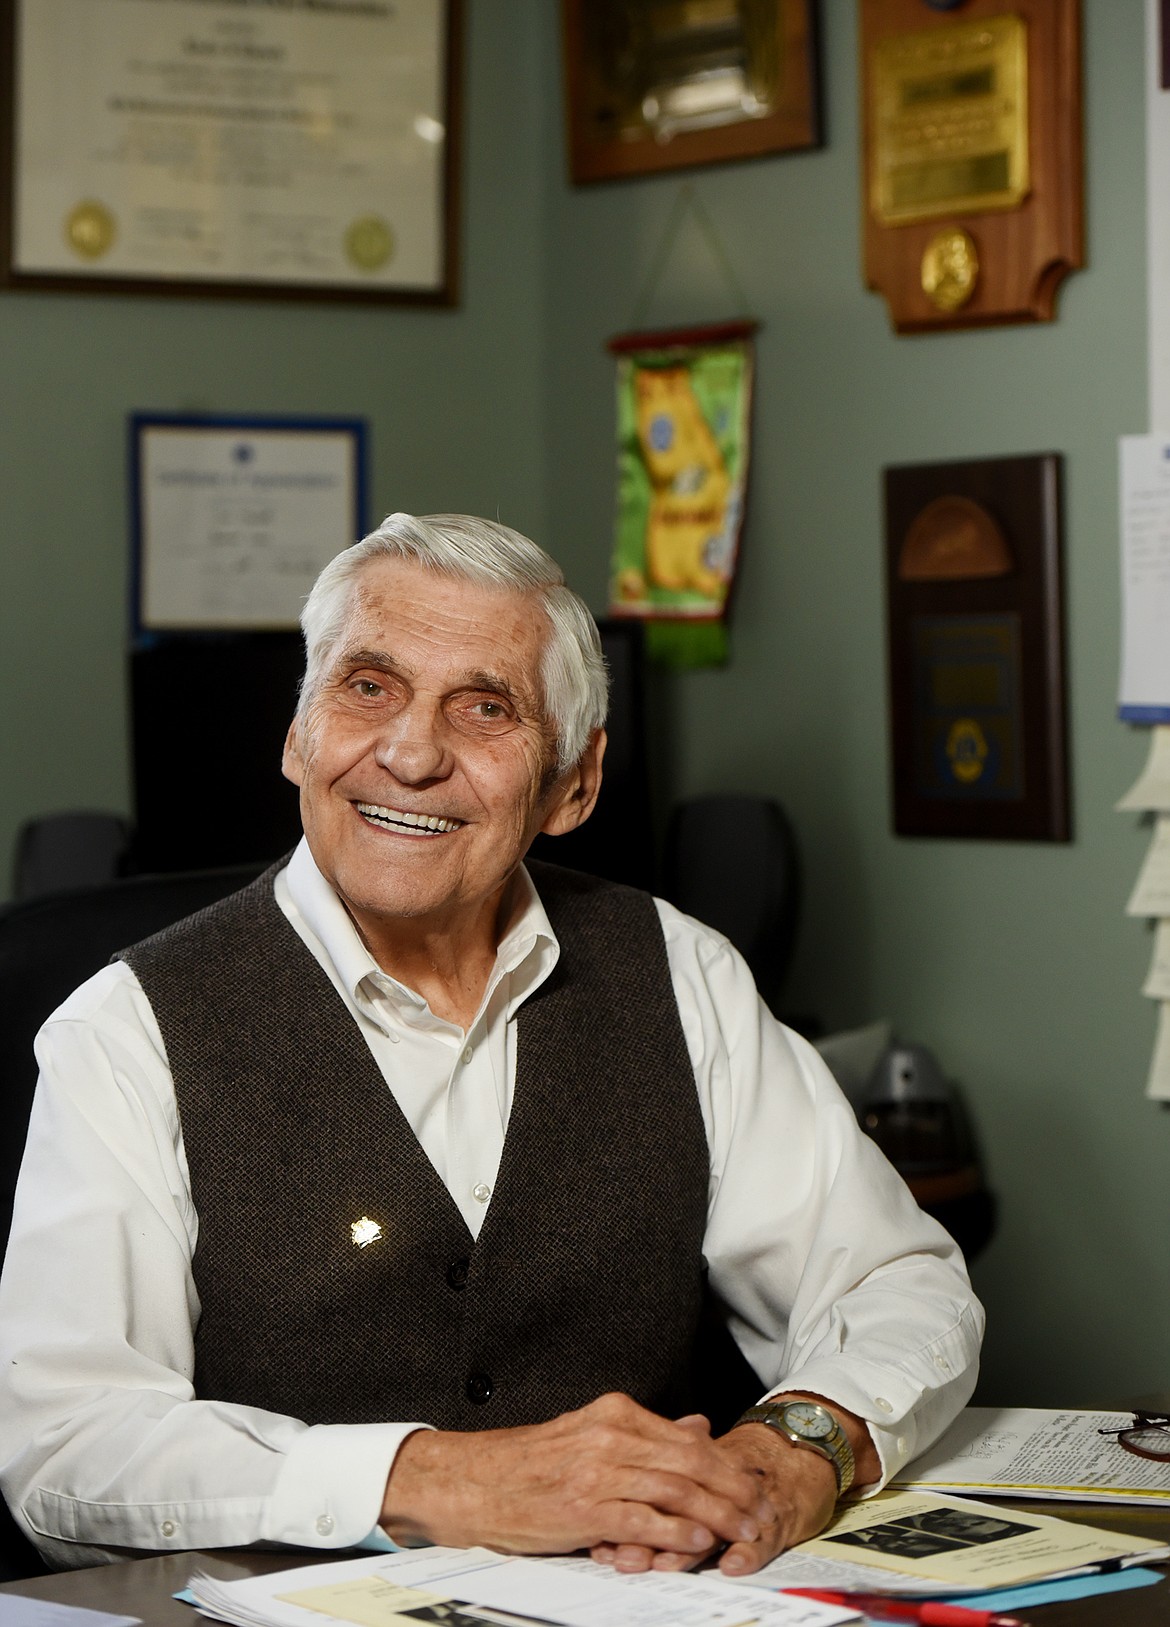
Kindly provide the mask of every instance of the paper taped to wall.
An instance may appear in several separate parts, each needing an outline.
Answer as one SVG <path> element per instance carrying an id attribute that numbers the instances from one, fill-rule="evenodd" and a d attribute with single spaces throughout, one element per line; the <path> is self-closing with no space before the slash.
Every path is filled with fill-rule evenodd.
<path id="1" fill-rule="evenodd" d="M 1170 815 L 1160 815 L 1156 822 L 1153 838 L 1125 912 L 1130 916 L 1170 917 Z"/>
<path id="2" fill-rule="evenodd" d="M 1170 440 L 1157 436 L 1121 437 L 1121 480 L 1122 642 L 1119 715 L 1130 722 L 1170 723 Z"/>
<path id="3" fill-rule="evenodd" d="M 1117 811 L 1141 811 L 1170 812 L 1170 726 L 1158 725 L 1151 729 L 1148 758 L 1142 772 L 1129 790 L 1116 804 Z M 1165 635 L 1170 639 L 1170 627 Z"/>

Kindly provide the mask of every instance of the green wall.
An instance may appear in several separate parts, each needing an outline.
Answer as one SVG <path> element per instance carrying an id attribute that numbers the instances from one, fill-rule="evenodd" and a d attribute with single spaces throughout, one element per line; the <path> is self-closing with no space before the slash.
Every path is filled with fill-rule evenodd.
<path id="1" fill-rule="evenodd" d="M 1121 914 L 1149 835 L 1111 807 L 1143 761 L 1146 736 L 1115 721 L 1118 644 L 1117 436 L 1146 429 L 1143 0 L 1084 0 L 1087 268 L 1066 282 L 1054 325 L 897 339 L 861 276 L 856 6 L 847 0 L 822 4 L 828 143 L 823 151 L 697 172 L 692 181 L 763 329 L 759 339 L 755 461 L 730 665 L 722 671 L 668 677 L 655 685 L 655 744 L 662 787 L 671 797 L 734 788 L 778 796 L 794 817 L 807 869 L 806 909 L 789 1002 L 840 1028 L 888 1015 L 902 1035 L 929 1044 L 968 1093 L 1001 1209 L 1000 1233 L 974 1271 L 990 1315 L 982 1394 L 990 1402 L 1085 1404 L 1167 1385 L 1170 1306 L 1161 1290 L 1170 1235 L 1170 1112 L 1142 1099 L 1156 1010 L 1138 994 L 1151 947 L 1147 930 Z M 897 839 L 890 834 L 884 668 L 880 472 L 886 464 L 1054 450 L 1064 453 L 1073 843 L 1067 846 Z M 573 191 L 554 156 L 546 174 L 546 506 L 555 543 L 596 602 L 603 601 L 612 492 L 612 373 L 603 340 L 629 326 L 681 181 L 663 177 Z M 687 224 L 645 325 L 720 319 L 736 308 L 701 231 Z M 545 77 L 555 78 L 556 29 L 544 18 Z M 549 98 L 547 148 L 555 155 L 561 106 Z"/>
<path id="2" fill-rule="evenodd" d="M 692 179 L 762 326 L 751 513 L 728 669 L 654 680 L 652 745 L 659 803 L 710 789 L 743 789 L 775 795 L 791 810 L 804 853 L 808 893 L 790 1003 L 842 1027 L 889 1015 L 903 1035 L 929 1044 L 967 1090 L 1001 1208 L 1000 1232 L 974 1272 L 991 1314 L 982 1394 L 990 1401 L 1096 1403 L 1166 1385 L 1170 1328 L 1163 1259 L 1170 1234 L 1170 1113 L 1142 1099 L 1156 1013 L 1138 993 L 1151 947 L 1146 929 L 1121 913 L 1149 837 L 1134 818 L 1111 811 L 1143 759 L 1146 737 L 1114 720 L 1118 642 L 1116 439 L 1146 428 L 1142 0 L 1084 0 L 1088 268 L 1066 282 L 1054 325 L 896 340 L 881 301 L 861 286 L 855 12 L 853 0 L 822 0 L 828 143 L 824 151 L 700 171 Z M 575 190 L 564 179 L 557 13 L 553 0 L 471 0 L 464 177 L 464 303 L 454 312 L 0 295 L 0 679 L 7 702 L 0 756 L 0 854 L 23 817 L 59 806 L 127 806 L 122 639 L 126 565 L 124 418 L 134 408 L 365 414 L 372 424 L 374 511 L 469 507 L 532 530 L 564 559 L 572 580 L 601 610 L 613 506 L 612 369 L 603 341 L 629 325 L 682 179 L 664 177 Z M 890 463 L 1041 451 L 1064 453 L 1074 843 L 1058 846 L 894 839 L 889 831 L 881 573 L 880 469 Z M 647 320 L 653 325 L 723 318 L 734 302 L 699 231 L 684 225 Z M 215 765 L 213 746 L 192 742 L 192 773 Z"/>

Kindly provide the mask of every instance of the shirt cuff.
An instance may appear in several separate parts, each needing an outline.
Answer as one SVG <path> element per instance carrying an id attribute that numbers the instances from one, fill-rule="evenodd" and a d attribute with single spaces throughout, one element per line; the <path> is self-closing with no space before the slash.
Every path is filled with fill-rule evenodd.
<path id="1" fill-rule="evenodd" d="M 332 1549 L 363 1545 L 377 1526 L 389 1475 L 401 1443 L 412 1433 L 428 1424 L 384 1424 L 362 1425 L 320 1425 L 309 1427 L 295 1440 L 286 1455 L 270 1499 L 264 1534 L 265 1540 L 291 1546 Z"/>

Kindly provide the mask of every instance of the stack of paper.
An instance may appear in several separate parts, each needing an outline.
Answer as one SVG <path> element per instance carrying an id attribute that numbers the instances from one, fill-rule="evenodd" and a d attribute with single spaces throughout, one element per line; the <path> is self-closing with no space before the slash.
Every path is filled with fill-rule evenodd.
<path id="1" fill-rule="evenodd" d="M 1141 1458 L 1121 1448 L 1114 1434 L 1100 1435 L 1102 1429 L 1115 1430 L 1132 1423 L 1132 1413 L 970 1407 L 964 1410 L 935 1446 L 904 1469 L 895 1484 L 980 1496 L 1032 1497 L 1143 1505 L 1170 1502 L 1170 1463 Z"/>
<path id="2" fill-rule="evenodd" d="M 434 1548 L 313 1566 L 227 1583 L 193 1576 L 189 1587 L 203 1613 L 245 1627 L 417 1627 L 420 1622 L 447 1622 L 452 1627 L 742 1627 L 825 1627 L 857 1619 L 857 1611 L 775 1591 L 786 1588 L 813 1588 L 837 1592 L 935 1598 L 1116 1569 L 1170 1556 L 1170 1547 L 1092 1527 L 926 1492 L 886 1490 L 875 1498 L 844 1506 L 822 1534 L 781 1557 L 752 1577 L 730 1580 L 713 1569 L 698 1575 L 652 1572 L 634 1576 L 617 1574 L 582 1558 L 512 1559 L 483 1550 Z"/>
<path id="3" fill-rule="evenodd" d="M 763 1596 L 713 1574 L 701 1576 L 655 1572 L 625 1577 L 590 1562 L 509 1558 L 481 1549 L 435 1548 L 302 1568 L 230 1583 L 194 1576 L 188 1585 L 202 1613 L 245 1627 L 327 1627 L 331 1624 L 355 1624 L 359 1627 L 420 1627 L 421 1623 L 444 1622 L 450 1627 L 616 1627 L 792 1627 L 829 1627 L 859 1619 L 857 1610 L 781 1595 Z"/>
<path id="4" fill-rule="evenodd" d="M 1159 1002 L 1158 1029 L 1146 1094 L 1155 1100 L 1170 1100 L 1170 726 L 1160 725 L 1152 729 L 1150 752 L 1145 770 L 1117 806 L 1119 810 L 1149 812 L 1156 815 L 1152 842 L 1126 910 L 1130 915 L 1155 919 L 1154 954 L 1142 993 Z"/>
<path id="5" fill-rule="evenodd" d="M 888 1490 L 871 1499 L 844 1506 L 822 1534 L 781 1556 L 745 1582 L 774 1587 L 810 1587 L 855 1593 L 885 1593 L 916 1597 L 936 1597 L 995 1589 L 1143 1564 L 1170 1556 L 1170 1546 L 1048 1516 L 1001 1509 L 984 1503 L 922 1491 Z"/>

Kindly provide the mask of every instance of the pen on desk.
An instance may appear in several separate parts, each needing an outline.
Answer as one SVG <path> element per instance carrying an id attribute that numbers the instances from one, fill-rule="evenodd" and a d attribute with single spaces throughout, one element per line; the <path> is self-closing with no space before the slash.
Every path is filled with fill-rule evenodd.
<path id="1" fill-rule="evenodd" d="M 1024 1627 L 1015 1618 L 984 1610 L 936 1601 L 916 1601 L 880 1595 L 869 1595 L 818 1589 L 786 1588 L 784 1592 L 822 1602 L 853 1608 L 874 1619 L 910 1622 L 925 1627 Z"/>

